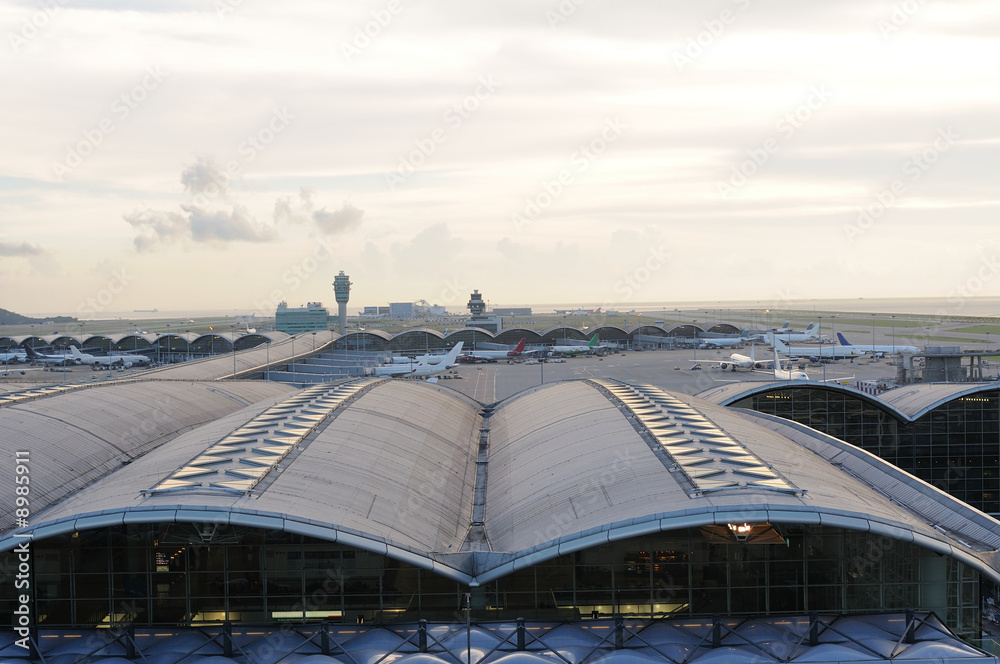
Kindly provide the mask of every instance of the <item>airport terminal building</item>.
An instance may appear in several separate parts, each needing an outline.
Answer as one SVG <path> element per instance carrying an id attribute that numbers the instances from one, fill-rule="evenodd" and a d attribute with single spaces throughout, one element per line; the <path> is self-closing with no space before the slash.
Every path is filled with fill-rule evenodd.
<path id="1" fill-rule="evenodd" d="M 850 386 L 809 381 L 796 381 L 792 383 L 735 383 L 703 392 L 700 396 L 714 403 L 766 413 L 804 424 L 870 452 L 978 509 L 994 516 L 1000 516 L 1000 386 L 996 383 L 945 383 L 909 385 L 871 396 Z"/>
<path id="2" fill-rule="evenodd" d="M 194 653 L 244 661 L 294 661 L 307 655 L 323 662 L 456 661 L 475 645 L 483 662 L 520 655 L 580 664 L 625 652 L 648 661 L 810 661 L 841 661 L 861 652 L 872 661 L 965 657 L 970 661 L 995 661 L 954 636 L 979 637 L 981 581 L 1000 581 L 1000 530 L 997 521 L 862 449 L 778 416 L 729 407 L 644 385 L 605 379 L 575 380 L 536 387 L 494 404 L 484 404 L 440 385 L 363 377 L 305 388 L 258 381 L 215 382 L 180 366 L 151 379 L 45 393 L 8 393 L 0 403 L 4 453 L 29 459 L 32 514 L 20 528 L 0 531 L 1 568 L 30 567 L 29 640 L 36 660 L 82 662 L 111 656 L 131 661 L 195 661 Z M 21 604 L 13 573 L 2 579 L 0 610 L 15 617 Z M 0 661 L 24 661 L 14 629 L 0 645 Z M 14 464 L 0 468 L 2 486 L 16 486 Z M 15 523 L 14 503 L 3 501 L 3 524 Z M 90 651 L 72 637 L 90 634 Z M 182 380 L 166 380 L 172 371 L 189 371 Z"/>

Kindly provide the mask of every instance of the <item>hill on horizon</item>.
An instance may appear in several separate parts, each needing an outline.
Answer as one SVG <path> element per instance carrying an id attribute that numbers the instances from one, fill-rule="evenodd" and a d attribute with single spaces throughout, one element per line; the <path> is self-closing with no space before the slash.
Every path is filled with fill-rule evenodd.
<path id="1" fill-rule="evenodd" d="M 70 323 L 78 321 L 75 317 L 65 316 L 59 316 L 43 318 L 34 318 L 18 314 L 2 308 L 0 308 L 0 325 L 14 325 L 33 324 L 56 323 Z"/>

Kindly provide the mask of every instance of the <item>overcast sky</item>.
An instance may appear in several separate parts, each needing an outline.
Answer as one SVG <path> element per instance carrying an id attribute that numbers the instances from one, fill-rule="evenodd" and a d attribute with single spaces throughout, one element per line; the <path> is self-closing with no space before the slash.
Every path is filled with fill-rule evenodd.
<path id="1" fill-rule="evenodd" d="M 0 1 L 0 72 L 4 86 L 0 147 L 0 308 L 100 318 L 102 312 L 157 308 L 272 313 L 277 301 L 333 303 L 332 276 L 344 269 L 353 280 L 351 307 L 423 299 L 461 310 L 475 287 L 494 305 L 566 302 L 623 309 L 640 302 L 847 297 L 947 297 L 962 289 L 970 295 L 1000 296 L 997 232 L 1000 168 L 1000 8 L 996 1 L 764 0 L 606 2 L 602 0 L 479 2 L 397 0 L 274 3 L 257 0 Z"/>

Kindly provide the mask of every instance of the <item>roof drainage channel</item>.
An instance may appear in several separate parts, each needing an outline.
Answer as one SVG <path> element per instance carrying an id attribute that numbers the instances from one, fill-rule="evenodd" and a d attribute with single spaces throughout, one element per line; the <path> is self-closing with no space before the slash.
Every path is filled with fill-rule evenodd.
<path id="1" fill-rule="evenodd" d="M 482 421 L 479 431 L 478 446 L 478 455 L 476 463 L 476 478 L 472 519 L 469 531 L 460 551 L 492 551 L 485 525 L 485 510 L 490 421 L 495 405 L 483 406 L 480 414 Z"/>
<path id="2" fill-rule="evenodd" d="M 796 487 L 766 463 L 695 408 L 660 389 L 649 385 L 634 385 L 611 380 L 591 379 L 592 383 L 606 390 L 628 409 L 645 430 L 669 456 L 673 463 L 671 470 L 678 469 L 694 487 L 694 496 L 725 490 L 750 488 L 802 495 L 805 491 Z"/>
<path id="3" fill-rule="evenodd" d="M 305 389 L 266 410 L 223 438 L 183 465 L 150 489 L 141 492 L 145 495 L 182 491 L 221 491 L 245 494 L 250 494 L 273 469 L 325 423 L 342 404 L 382 380 L 378 378 L 365 378 L 338 384 L 322 384 Z"/>

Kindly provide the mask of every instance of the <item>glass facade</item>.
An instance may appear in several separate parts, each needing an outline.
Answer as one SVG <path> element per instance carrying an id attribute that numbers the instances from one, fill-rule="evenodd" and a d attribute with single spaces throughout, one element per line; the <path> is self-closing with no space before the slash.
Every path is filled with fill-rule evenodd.
<path id="1" fill-rule="evenodd" d="M 138 524 L 70 534 L 33 543 L 31 566 L 39 626 L 81 628 L 122 624 L 185 626 L 229 621 L 247 623 L 318 620 L 349 623 L 411 621 L 418 619 L 464 621 L 467 592 L 474 620 L 606 618 L 615 613 L 636 617 L 679 615 L 755 615 L 809 612 L 866 612 L 913 609 L 934 611 L 960 634 L 977 634 L 979 615 L 979 573 L 959 562 L 897 540 L 832 527 L 771 524 L 777 535 L 768 544 L 728 541 L 696 528 L 625 540 L 558 557 L 473 589 L 428 571 L 374 553 L 281 532 L 219 526 L 205 539 L 206 530 L 190 524 Z M 12 616 L 15 605 L 14 575 L 6 574 L 0 586 L 0 611 Z M 10 552 L 0 555 L 2 569 L 16 569 L 15 555 Z"/>
<path id="2" fill-rule="evenodd" d="M 757 394 L 734 402 L 731 407 L 746 408 L 796 421 L 838 438 L 870 452 L 980 510 L 993 515 L 1000 515 L 1000 391 L 992 390 L 958 398 L 941 405 L 912 422 L 897 420 L 895 416 L 859 396 L 821 387 L 780 389 Z"/>

